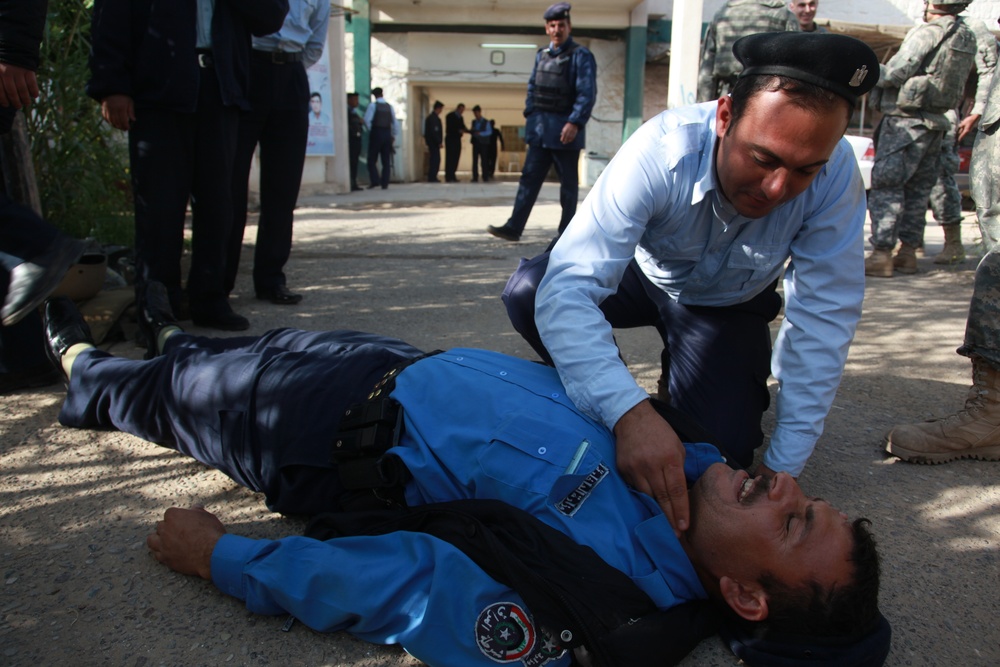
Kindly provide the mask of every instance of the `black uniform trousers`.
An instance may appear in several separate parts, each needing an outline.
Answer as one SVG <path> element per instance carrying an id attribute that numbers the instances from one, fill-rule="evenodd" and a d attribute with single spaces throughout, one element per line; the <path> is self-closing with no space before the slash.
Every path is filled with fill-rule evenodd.
<path id="1" fill-rule="evenodd" d="M 249 101 L 252 109 L 240 113 L 233 174 L 233 222 L 228 247 L 226 273 L 226 291 L 231 292 L 235 286 L 247 217 L 248 183 L 254 151 L 259 143 L 260 178 L 259 182 L 260 212 L 254 251 L 253 282 L 256 291 L 270 290 L 286 284 L 283 270 L 291 252 L 293 227 L 293 213 L 300 188 L 308 136 L 309 86 L 305 68 L 301 62 L 273 63 L 271 52 L 253 50 L 250 65 L 251 79 Z"/>
<path id="2" fill-rule="evenodd" d="M 428 171 L 427 178 L 428 182 L 438 182 L 438 175 L 441 163 L 441 148 L 439 144 L 435 145 L 428 145 Z"/>
<path id="3" fill-rule="evenodd" d="M 349 160 L 350 180 L 352 189 L 359 188 L 357 179 L 359 163 L 362 147 L 362 138 L 360 134 L 356 135 L 349 130 L 348 144 L 349 156 Z"/>
<path id="4" fill-rule="evenodd" d="M 179 333 L 168 338 L 163 355 L 146 362 L 112 356 L 96 348 L 82 353 L 75 361 L 67 394 L 58 420 L 64 425 L 77 428 L 116 429 L 174 449 L 217 469 L 247 488 L 264 493 L 269 508 L 285 514 L 312 514 L 339 509 L 339 499 L 344 492 L 331 456 L 335 435 L 347 407 L 364 400 L 387 371 L 422 352 L 397 339 L 350 331 L 309 332 L 280 328 L 258 337 L 208 338 Z"/>
<path id="5" fill-rule="evenodd" d="M 488 168 L 487 159 L 487 147 L 479 143 L 473 137 L 472 146 L 472 178 L 473 182 L 478 181 L 481 167 L 484 181 L 487 177 Z"/>
<path id="6" fill-rule="evenodd" d="M 768 325 L 777 315 L 783 304 L 773 285 L 746 303 L 722 307 L 689 306 L 678 303 L 649 281 L 634 261 L 628 266 L 616 293 L 601 303 L 601 310 L 613 328 L 656 327 L 664 343 L 661 362 L 664 375 L 668 377 L 671 405 L 706 427 L 713 437 L 712 441 L 744 467 L 751 466 L 755 449 L 763 443 L 761 417 L 771 401 L 767 383 L 770 373 L 771 339 Z M 508 281 L 502 296 L 513 326 L 546 362 L 553 364 L 535 325 L 534 312 L 536 289 L 545 272 L 549 256 L 547 252 L 530 260 L 524 260 Z"/>
<path id="7" fill-rule="evenodd" d="M 579 188 L 579 149 L 550 149 L 539 146 L 529 145 L 512 213 L 506 225 L 518 234 L 522 233 L 550 168 L 554 165 L 560 180 L 560 202 L 562 211 L 557 233 L 562 233 L 576 212 Z"/>
<path id="8" fill-rule="evenodd" d="M 445 142 L 445 178 L 446 182 L 457 182 L 456 172 L 462 150 L 461 135 L 457 137 L 446 137 Z"/>
<path id="9" fill-rule="evenodd" d="M 238 107 L 223 105 L 217 78 L 213 68 L 202 68 L 197 109 L 194 113 L 184 113 L 156 107 L 139 107 L 129 133 L 130 159 L 135 206 L 136 239 L 135 244 L 139 283 L 152 280 L 163 283 L 167 288 L 174 312 L 180 312 L 181 265 L 186 208 L 190 198 L 192 213 L 192 242 L 191 265 L 187 281 L 192 311 L 211 313 L 225 304 L 227 297 L 224 280 L 227 248 L 232 224 L 232 179 L 239 114 Z"/>
<path id="10" fill-rule="evenodd" d="M 372 127 L 369 134 L 368 161 L 369 179 L 372 186 L 380 184 L 382 188 L 388 188 L 391 176 L 391 168 L 393 145 L 392 128 Z M 381 160 L 381 177 L 379 174 L 377 160 Z"/>

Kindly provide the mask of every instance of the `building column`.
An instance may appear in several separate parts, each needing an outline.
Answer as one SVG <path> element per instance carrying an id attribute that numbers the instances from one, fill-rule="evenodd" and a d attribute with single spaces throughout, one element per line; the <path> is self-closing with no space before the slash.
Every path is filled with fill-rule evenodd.
<path id="1" fill-rule="evenodd" d="M 670 47 L 668 101 L 668 108 L 675 108 L 696 103 L 702 27 L 702 0 L 674 0 Z"/>
<path id="2" fill-rule="evenodd" d="M 647 37 L 648 11 L 644 1 L 631 12 L 630 26 L 627 30 L 624 95 L 623 106 L 623 144 L 643 123 L 643 95 Z"/>

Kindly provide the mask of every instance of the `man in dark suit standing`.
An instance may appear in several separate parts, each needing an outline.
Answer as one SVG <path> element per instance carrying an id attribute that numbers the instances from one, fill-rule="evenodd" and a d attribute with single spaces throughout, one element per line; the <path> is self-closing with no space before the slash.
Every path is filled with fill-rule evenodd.
<path id="1" fill-rule="evenodd" d="M 445 153 L 445 180 L 450 183 L 457 182 L 456 172 L 461 152 L 461 143 L 462 135 L 469 132 L 462 117 L 465 108 L 465 104 L 459 103 L 454 111 L 450 112 L 446 118 Z"/>
<path id="2" fill-rule="evenodd" d="M 349 159 L 351 190 L 356 191 L 362 190 L 357 181 L 358 168 L 362 145 L 362 135 L 364 127 L 364 120 L 358 111 L 359 101 L 359 94 L 355 92 L 347 93 L 348 119 L 348 137 Z"/>
<path id="3" fill-rule="evenodd" d="M 440 166 L 441 156 L 441 148 L 443 137 L 442 123 L 440 117 L 444 106 L 442 102 L 434 101 L 433 110 L 425 119 L 423 133 L 429 156 L 427 181 L 433 183 L 441 182 L 437 177 Z"/>
<path id="4" fill-rule="evenodd" d="M 252 34 L 263 36 L 280 30 L 289 7 L 287 0 L 217 0 L 212 6 L 202 2 L 159 3 L 148 0 L 98 0 L 94 3 L 88 95 L 100 103 L 103 116 L 113 127 L 128 132 L 132 185 L 135 197 L 136 252 L 139 275 L 136 289 L 140 307 L 145 307 L 145 285 L 151 281 L 165 284 L 174 312 L 181 312 L 181 260 L 187 202 L 192 201 L 192 261 L 187 283 L 191 317 L 196 325 L 231 331 L 248 329 L 249 321 L 232 310 L 225 287 L 226 255 L 233 217 L 232 182 L 240 111 L 250 110 L 248 99 Z"/>

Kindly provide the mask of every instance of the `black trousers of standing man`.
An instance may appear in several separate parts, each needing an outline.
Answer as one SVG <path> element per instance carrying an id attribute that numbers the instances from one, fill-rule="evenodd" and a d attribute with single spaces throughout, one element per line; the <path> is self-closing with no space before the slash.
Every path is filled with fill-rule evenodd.
<path id="1" fill-rule="evenodd" d="M 308 136 L 309 84 L 302 61 L 290 61 L 301 54 L 287 54 L 253 50 L 251 62 L 250 111 L 241 112 L 233 176 L 233 223 L 228 245 L 226 272 L 227 293 L 233 290 L 237 275 L 247 216 L 248 182 L 254 151 L 260 144 L 260 213 L 254 252 L 253 281 L 256 292 L 272 290 L 287 283 L 283 269 L 289 257 L 292 244 L 293 214 L 300 188 Z"/>
<path id="2" fill-rule="evenodd" d="M 181 261 L 187 205 L 190 197 L 192 212 L 192 261 L 187 283 L 192 313 L 211 313 L 229 309 L 224 278 L 226 255 L 232 220 L 232 179 L 239 114 L 238 107 L 224 105 L 215 71 L 210 66 L 201 69 L 198 106 L 193 114 L 156 107 L 139 107 L 128 135 L 135 207 L 137 269 L 140 282 L 154 280 L 166 285 L 174 311 L 179 313 L 181 285 Z"/>

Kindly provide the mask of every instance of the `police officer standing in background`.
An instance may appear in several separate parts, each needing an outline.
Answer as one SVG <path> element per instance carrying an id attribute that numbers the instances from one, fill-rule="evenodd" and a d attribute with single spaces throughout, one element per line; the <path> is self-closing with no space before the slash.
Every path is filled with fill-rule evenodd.
<path id="1" fill-rule="evenodd" d="M 364 120 L 358 111 L 359 101 L 359 94 L 355 92 L 347 93 L 348 142 L 351 191 L 358 191 L 362 189 L 357 182 L 358 167 L 362 144 L 362 135 L 364 127 Z"/>
<path id="2" fill-rule="evenodd" d="M 396 134 L 396 121 L 393 108 L 383 97 L 383 88 L 377 87 L 372 90 L 372 95 L 376 101 L 365 110 L 364 122 L 369 130 L 368 165 L 370 182 L 369 189 L 381 186 L 382 189 L 387 189 L 391 177 L 392 155 L 394 151 L 393 145 Z M 378 171 L 377 162 L 380 158 L 382 170 L 380 177 Z"/>
<path id="3" fill-rule="evenodd" d="M 705 36 L 701 54 L 697 93 L 697 102 L 705 102 L 715 100 L 728 92 L 743 68 L 732 53 L 732 46 L 741 37 L 753 34 L 767 32 L 800 31 L 799 19 L 789 9 L 785 0 L 729 0 L 715 15 Z"/>
<path id="4" fill-rule="evenodd" d="M 440 116 L 444 106 L 442 102 L 435 100 L 432 111 L 424 120 L 424 140 L 428 150 L 428 168 L 427 181 L 433 183 L 439 183 L 438 175 L 441 159 L 441 149 L 443 141 L 443 131 Z"/>
<path id="5" fill-rule="evenodd" d="M 538 51 L 533 72 L 529 80 L 525 111 L 527 153 L 512 214 L 503 227 L 488 226 L 487 231 L 494 236 L 509 241 L 518 241 L 549 169 L 554 164 L 560 179 L 560 203 L 563 210 L 558 229 L 561 234 L 576 212 L 579 176 L 578 170 L 579 154 L 585 143 L 585 128 L 596 99 L 596 62 L 591 52 L 571 38 L 570 3 L 560 2 L 549 7 L 544 14 L 546 32 L 550 39 L 550 47 Z"/>
<path id="6" fill-rule="evenodd" d="M 876 152 L 868 201 L 873 249 L 865 261 L 865 275 L 891 278 L 895 270 L 907 274 L 917 273 L 916 249 L 922 241 L 929 195 L 938 175 L 943 134 L 952 126 L 944 115 L 961 101 L 966 81 L 973 66 L 977 48 L 975 34 L 958 15 L 969 3 L 965 0 L 937 0 L 925 6 L 924 23 L 909 32 L 895 55 L 881 67 L 882 72 L 872 105 L 884 114 L 874 136 Z M 898 239 L 902 245 L 895 256 L 891 255 Z"/>

